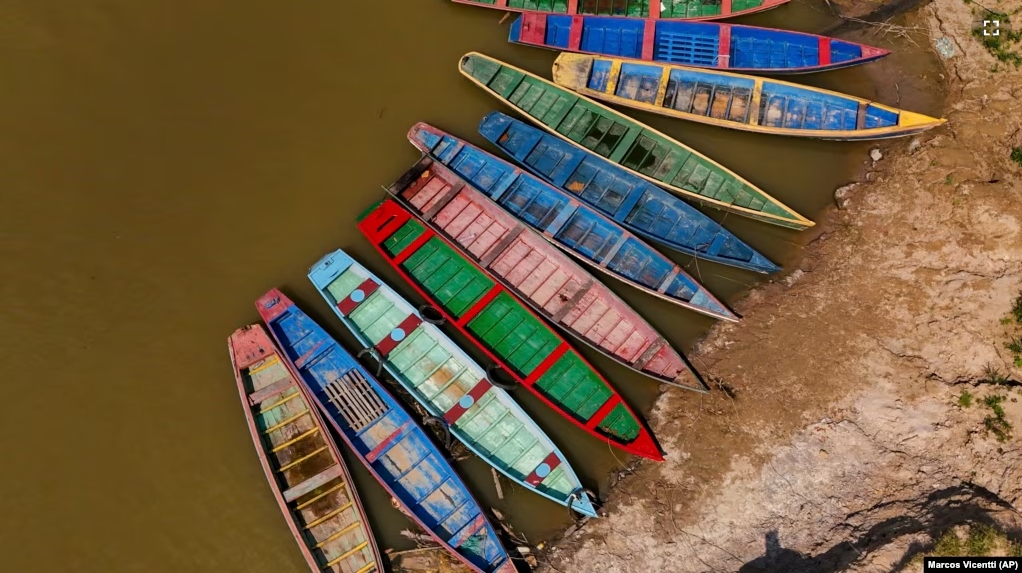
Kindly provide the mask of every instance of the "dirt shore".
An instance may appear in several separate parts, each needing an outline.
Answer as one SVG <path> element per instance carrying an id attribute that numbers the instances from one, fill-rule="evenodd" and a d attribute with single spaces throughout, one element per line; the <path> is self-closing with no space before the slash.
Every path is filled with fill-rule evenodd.
<path id="1" fill-rule="evenodd" d="M 731 571 L 890 571 L 916 568 L 911 557 L 929 548 L 939 534 L 960 523 L 995 523 L 1017 536 L 1022 530 L 1022 445 L 1001 420 L 1022 431 L 1022 375 L 1005 343 L 1017 327 L 1007 319 L 1022 287 L 1022 151 L 1014 162 L 1011 149 L 1022 147 L 1022 72 L 998 60 L 971 33 L 978 5 L 957 0 L 936 0 L 906 17 L 927 31 L 917 41 L 952 46 L 955 55 L 943 61 L 949 125 L 915 139 L 878 146 L 883 157 L 871 163 L 861 182 L 840 192 L 839 205 L 823 219 L 798 268 L 735 305 L 745 320 L 739 325 L 718 324 L 691 357 L 718 388 L 705 398 L 671 390 L 662 395 L 650 419 L 669 456 L 664 464 L 641 463 L 624 475 L 608 495 L 607 514 L 555 544 L 545 557 L 550 570 L 616 573 Z M 997 9 L 1010 13 L 1022 10 L 1022 0 L 997 2 Z"/>

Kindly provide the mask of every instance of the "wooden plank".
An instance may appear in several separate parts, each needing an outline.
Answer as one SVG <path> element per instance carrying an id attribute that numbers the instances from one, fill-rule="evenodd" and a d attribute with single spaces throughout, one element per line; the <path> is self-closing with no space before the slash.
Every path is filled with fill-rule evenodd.
<path id="1" fill-rule="evenodd" d="M 819 58 L 818 65 L 830 65 L 832 60 L 831 49 L 831 39 L 828 37 L 821 36 L 818 43 L 819 49 Z"/>
<path id="2" fill-rule="evenodd" d="M 324 451 L 329 450 L 329 445 L 317 449 L 312 452 L 277 469 L 278 472 L 283 472 L 294 467 Z"/>
<path id="3" fill-rule="evenodd" d="M 613 259 L 622 247 L 632 236 L 624 232 L 604 258 L 599 264 L 600 267 L 605 268 Z"/>
<path id="4" fill-rule="evenodd" d="M 555 323 L 559 323 L 568 313 L 572 311 L 575 307 L 582 299 L 595 285 L 596 281 L 590 276 L 587 280 L 574 294 L 569 300 L 564 303 L 557 313 L 550 317 Z M 607 301 L 609 305 L 612 301 Z M 586 337 L 588 341 L 590 339 Z"/>
<path id="5" fill-rule="evenodd" d="M 675 266 L 658 288 L 656 292 L 663 294 L 670 285 L 679 274 L 680 268 Z"/>
<path id="6" fill-rule="evenodd" d="M 348 502 L 315 520 L 312 522 L 305 525 L 304 529 L 308 530 L 336 516 L 353 505 L 353 502 Z"/>
<path id="7" fill-rule="evenodd" d="M 545 45 L 547 15 L 543 13 L 526 13 L 521 16 L 522 20 L 520 38 L 522 42 L 541 46 Z"/>
<path id="8" fill-rule="evenodd" d="M 341 537 L 342 536 L 355 530 L 362 526 L 361 521 L 355 521 L 346 527 L 342 528 L 316 544 L 314 548 L 321 548 L 327 544 Z"/>
<path id="9" fill-rule="evenodd" d="M 466 184 L 462 181 L 458 181 L 451 184 L 447 192 L 430 207 L 427 211 L 423 213 L 423 218 L 428 220 L 433 218 L 438 213 L 456 196 L 457 196 Z"/>
<path id="10" fill-rule="evenodd" d="M 637 369 L 641 369 L 652 360 L 659 351 L 666 345 L 666 341 L 662 337 L 658 337 L 634 362 L 633 367 Z"/>
<path id="11" fill-rule="evenodd" d="M 572 19 L 572 22 L 569 31 L 568 51 L 580 51 L 584 25 L 584 16 L 575 15 Z"/>
<path id="12" fill-rule="evenodd" d="M 516 240 L 523 232 L 525 228 L 522 223 L 519 223 L 506 233 L 497 244 L 490 248 L 485 256 L 479 260 L 480 266 L 486 268 Z"/>
<path id="13" fill-rule="evenodd" d="M 248 397 L 250 405 L 256 405 L 282 393 L 294 385 L 294 381 L 290 376 L 276 381 L 266 386 L 255 392 L 251 393 Z M 277 405 L 276 403 L 274 406 L 266 408 L 267 410 Z M 300 393 L 296 392 L 296 395 Z"/>
<path id="14" fill-rule="evenodd" d="M 347 316 L 374 292 L 381 286 L 371 278 L 367 278 L 343 300 L 337 303 L 337 309 L 342 315 Z"/>
<path id="15" fill-rule="evenodd" d="M 395 442 L 399 440 L 412 424 L 410 419 L 401 426 L 396 429 L 386 438 L 374 447 L 371 451 L 366 454 L 365 458 L 369 463 L 373 463 L 391 447 Z"/>
<path id="16" fill-rule="evenodd" d="M 317 426 L 305 432 L 304 432 L 293 438 L 274 447 L 271 451 L 274 453 L 278 452 L 300 441 L 319 433 L 321 430 L 319 426 Z"/>
<path id="17" fill-rule="evenodd" d="M 856 130 L 861 130 L 865 128 L 866 124 L 867 108 L 868 104 L 865 102 L 860 102 L 858 106 L 857 115 Z"/>
<path id="18" fill-rule="evenodd" d="M 287 502 L 291 502 L 313 491 L 335 479 L 343 476 L 343 470 L 339 464 L 335 464 L 315 475 L 288 489 L 283 492 L 283 497 Z M 344 482 L 327 492 L 322 493 L 314 499 L 300 505 L 295 509 L 300 509 L 304 507 L 337 489 L 344 486 Z"/>
<path id="19" fill-rule="evenodd" d="M 731 26 L 727 24 L 719 24 L 719 39 L 717 61 L 717 68 L 726 69 L 730 67 L 731 32 Z"/>
<path id="20" fill-rule="evenodd" d="M 354 555 L 354 554 L 368 546 L 368 541 L 364 541 L 343 554 L 332 560 L 323 568 L 325 569 L 329 569 L 343 560 Z"/>
<path id="21" fill-rule="evenodd" d="M 301 368 L 311 361 L 319 356 L 319 354 L 330 347 L 325 344 L 326 340 L 322 340 L 315 345 L 294 362 L 296 368 Z"/>
<path id="22" fill-rule="evenodd" d="M 267 434 L 280 429 L 294 422 L 304 416 L 310 414 L 310 409 L 306 409 L 262 431 L 263 434 Z"/>

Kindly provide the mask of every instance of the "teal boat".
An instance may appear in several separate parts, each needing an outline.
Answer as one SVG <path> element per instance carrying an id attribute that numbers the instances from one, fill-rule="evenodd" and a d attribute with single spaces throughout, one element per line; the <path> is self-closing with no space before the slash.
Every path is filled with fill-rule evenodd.
<path id="1" fill-rule="evenodd" d="M 595 509 L 565 457 L 543 431 L 506 392 L 489 381 L 486 370 L 465 353 L 435 325 L 444 321 L 441 315 L 429 316 L 430 307 L 415 308 L 392 289 L 341 249 L 324 257 L 309 271 L 309 278 L 343 323 L 382 365 L 431 415 L 443 420 L 450 433 L 490 465 L 521 486 L 587 516 L 596 517 Z"/>

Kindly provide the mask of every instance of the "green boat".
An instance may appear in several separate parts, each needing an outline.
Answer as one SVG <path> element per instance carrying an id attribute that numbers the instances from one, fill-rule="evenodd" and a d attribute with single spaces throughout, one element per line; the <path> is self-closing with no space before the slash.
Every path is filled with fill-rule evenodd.
<path id="1" fill-rule="evenodd" d="M 506 392 L 489 381 L 484 369 L 465 353 L 433 323 L 440 321 L 417 310 L 390 287 L 340 249 L 322 258 L 309 272 L 309 278 L 343 323 L 405 390 L 433 416 L 441 420 L 450 433 L 491 466 L 525 488 L 591 517 L 597 515 L 578 478 L 559 449 L 533 420 Z"/>
<path id="2" fill-rule="evenodd" d="M 604 158 L 674 193 L 702 204 L 768 223 L 799 230 L 812 226 L 812 222 L 725 167 L 681 143 L 606 106 L 539 77 L 482 54 L 471 52 L 460 59 L 460 72 L 495 97 L 513 107 L 536 125 L 572 144 Z M 609 75 L 615 79 L 621 70 L 610 70 Z"/>
<path id="3" fill-rule="evenodd" d="M 428 229 L 395 200 L 388 199 L 372 207 L 358 218 L 358 227 L 379 253 L 419 294 L 428 300 L 449 325 L 463 334 L 495 363 L 486 369 L 489 379 L 511 378 L 571 422 L 591 435 L 631 453 L 659 461 L 663 459 L 660 449 L 648 428 L 607 381 L 551 327 L 472 261 L 465 257 L 443 237 Z"/>

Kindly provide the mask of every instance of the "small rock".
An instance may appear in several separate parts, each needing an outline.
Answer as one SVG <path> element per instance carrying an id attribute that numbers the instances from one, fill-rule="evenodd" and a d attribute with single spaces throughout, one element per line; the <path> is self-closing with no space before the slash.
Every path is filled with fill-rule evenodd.
<path id="1" fill-rule="evenodd" d="M 946 37 L 941 37 L 936 40 L 935 44 L 936 50 L 941 57 L 945 59 L 949 59 L 955 55 L 954 45 L 950 38 Z"/>
<path id="2" fill-rule="evenodd" d="M 877 178 L 878 175 L 877 172 L 871 172 L 873 171 L 866 173 L 866 181 L 869 182 L 874 182 Z"/>
<path id="3" fill-rule="evenodd" d="M 880 148 L 875 148 L 870 151 L 870 156 L 873 160 L 875 162 L 880 161 L 883 157 L 883 155 L 879 149 Z"/>
<path id="4" fill-rule="evenodd" d="M 908 148 L 908 153 L 911 154 L 915 153 L 919 149 L 920 149 L 922 144 L 920 137 L 914 137 L 910 142 Z"/>
<path id="5" fill-rule="evenodd" d="M 784 278 L 782 282 L 789 288 L 792 286 L 806 274 L 800 269 L 796 270 L 788 276 Z"/>
<path id="6" fill-rule="evenodd" d="M 859 185 L 856 183 L 852 183 L 841 187 L 835 190 L 834 194 L 834 198 L 837 200 L 843 199 L 855 189 Z"/>

